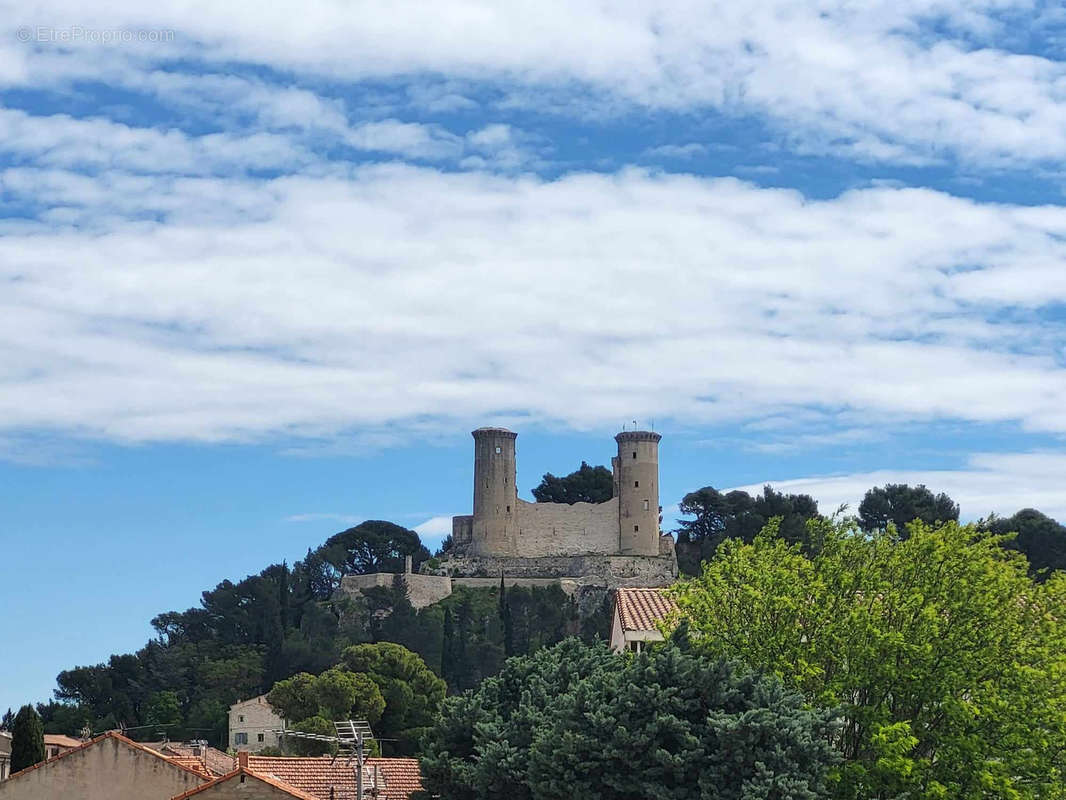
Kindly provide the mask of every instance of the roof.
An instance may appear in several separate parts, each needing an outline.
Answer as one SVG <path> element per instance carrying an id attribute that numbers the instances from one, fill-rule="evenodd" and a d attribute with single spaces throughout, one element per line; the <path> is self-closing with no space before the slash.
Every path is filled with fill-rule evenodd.
<path id="1" fill-rule="evenodd" d="M 172 800 L 183 800 L 211 789 L 241 776 L 250 777 L 268 784 L 299 800 L 320 800 L 316 796 L 310 795 L 271 776 L 257 773 L 245 767 L 239 767 L 227 774 L 172 798 Z"/>
<path id="2" fill-rule="evenodd" d="M 78 747 L 83 743 L 82 740 L 65 735 L 59 734 L 49 734 L 45 733 L 43 738 L 45 746 L 52 746 L 67 747 L 71 748 Z"/>
<path id="3" fill-rule="evenodd" d="M 347 757 L 278 757 L 249 754 L 247 767 L 256 774 L 273 776 L 288 785 L 322 800 L 356 800 L 356 778 L 354 766 Z M 364 776 L 364 789 L 372 784 L 376 766 L 384 787 L 384 794 L 377 796 L 383 800 L 407 800 L 411 793 L 421 790 L 421 775 L 417 758 L 368 758 L 365 763 Z M 331 799 L 331 787 L 334 791 Z"/>
<path id="4" fill-rule="evenodd" d="M 202 779 L 211 777 L 202 766 L 198 769 L 167 756 L 149 747 L 134 741 L 115 731 L 110 731 L 87 741 L 80 742 L 77 747 L 66 750 L 55 756 L 19 771 L 9 776 L 8 780 L 13 780 L 24 774 L 34 771 L 61 759 L 67 758 L 73 755 L 108 739 L 114 739 L 119 743 L 131 748 L 156 757 L 173 765 Z"/>
<path id="5" fill-rule="evenodd" d="M 622 631 L 656 631 L 660 622 L 677 609 L 675 602 L 666 596 L 661 588 L 619 588 L 616 593 L 615 602 L 616 612 L 620 618 Z"/>
<path id="6" fill-rule="evenodd" d="M 151 745 L 173 761 L 174 757 L 187 758 L 196 758 L 203 764 L 213 777 L 220 777 L 228 774 L 235 768 L 236 760 L 226 753 L 213 747 L 201 745 L 194 745 L 175 742 L 163 742 Z"/>

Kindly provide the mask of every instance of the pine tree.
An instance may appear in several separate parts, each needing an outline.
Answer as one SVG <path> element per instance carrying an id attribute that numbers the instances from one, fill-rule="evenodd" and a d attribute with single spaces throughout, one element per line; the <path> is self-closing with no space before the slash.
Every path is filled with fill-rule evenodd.
<path id="1" fill-rule="evenodd" d="M 508 597 L 504 581 L 504 577 L 501 572 L 500 588 L 499 591 L 499 607 L 503 633 L 504 655 L 509 658 L 514 654 L 514 639 L 512 614 Z"/>
<path id="2" fill-rule="evenodd" d="M 13 773 L 34 765 L 45 759 L 44 737 L 43 725 L 40 717 L 31 705 L 24 705 L 19 711 L 15 717 L 13 725 L 13 734 L 11 748 L 11 772 Z"/>

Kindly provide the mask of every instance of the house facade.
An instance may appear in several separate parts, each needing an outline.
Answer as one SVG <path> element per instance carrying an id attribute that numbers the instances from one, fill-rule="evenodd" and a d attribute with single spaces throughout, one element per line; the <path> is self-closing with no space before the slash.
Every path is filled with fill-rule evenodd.
<path id="1" fill-rule="evenodd" d="M 610 648 L 617 653 L 630 651 L 639 653 L 648 643 L 661 642 L 664 638 L 660 626 L 677 608 L 676 604 L 666 596 L 663 589 L 655 588 L 620 588 L 616 591 L 613 609 L 610 639 Z"/>
<path id="2" fill-rule="evenodd" d="M 258 752 L 268 747 L 275 748 L 281 747 L 278 731 L 285 729 L 285 722 L 267 701 L 265 694 L 244 701 L 240 701 L 231 706 L 229 712 L 229 747 L 237 751 Z"/>

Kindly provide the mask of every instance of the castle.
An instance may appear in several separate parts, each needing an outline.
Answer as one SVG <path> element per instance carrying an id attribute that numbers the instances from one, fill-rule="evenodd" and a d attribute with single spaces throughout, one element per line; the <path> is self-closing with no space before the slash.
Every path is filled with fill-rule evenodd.
<path id="1" fill-rule="evenodd" d="M 530 503 L 517 496 L 516 433 L 502 428 L 490 427 L 473 430 L 474 446 L 473 514 L 453 517 L 452 546 L 443 567 L 453 575 L 505 575 L 549 578 L 601 578 L 611 585 L 667 585 L 677 576 L 672 537 L 660 535 L 658 452 L 661 435 L 648 431 L 624 431 L 615 437 L 619 452 L 612 458 L 613 498 L 602 503 Z"/>
<path id="2" fill-rule="evenodd" d="M 532 503 L 517 497 L 516 433 L 503 428 L 487 427 L 474 430 L 473 514 L 453 517 L 451 546 L 442 557 L 422 564 L 420 573 L 404 575 L 411 604 L 418 608 L 436 602 L 451 593 L 453 585 L 494 586 L 503 578 L 508 585 L 534 586 L 558 583 L 569 595 L 591 597 L 619 587 L 661 587 L 675 582 L 678 572 L 672 536 L 660 534 L 658 449 L 661 435 L 650 431 L 624 431 L 616 435 L 617 455 L 612 458 L 613 498 L 602 503 Z M 393 575 L 345 575 L 341 590 L 354 595 L 372 586 L 392 585 Z"/>

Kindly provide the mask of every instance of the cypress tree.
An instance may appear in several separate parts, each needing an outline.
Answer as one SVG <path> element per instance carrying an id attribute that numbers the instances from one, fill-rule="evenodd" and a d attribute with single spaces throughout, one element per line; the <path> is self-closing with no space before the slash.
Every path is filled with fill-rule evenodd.
<path id="1" fill-rule="evenodd" d="M 512 613 L 504 581 L 504 577 L 501 572 L 501 577 L 499 595 L 499 612 L 502 624 L 503 634 L 504 656 L 510 658 L 514 653 L 514 642 Z"/>
<path id="2" fill-rule="evenodd" d="M 12 773 L 19 771 L 45 760 L 44 736 L 43 725 L 40 717 L 31 705 L 26 704 L 21 708 L 15 717 L 12 732 L 11 769 Z"/>

